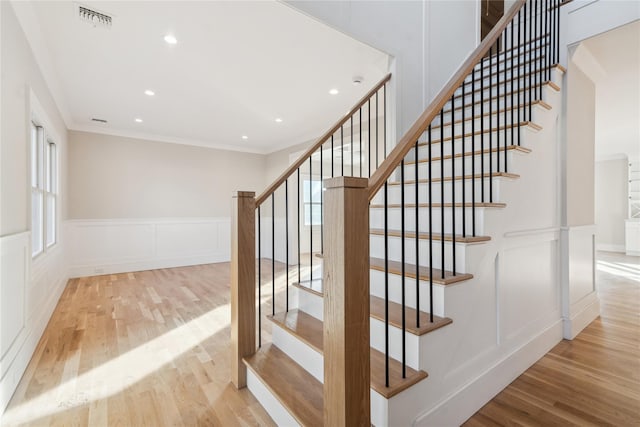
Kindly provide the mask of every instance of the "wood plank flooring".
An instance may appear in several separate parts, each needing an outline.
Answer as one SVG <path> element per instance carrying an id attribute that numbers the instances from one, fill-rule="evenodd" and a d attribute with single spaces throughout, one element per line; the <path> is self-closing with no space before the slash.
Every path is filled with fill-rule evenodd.
<path id="1" fill-rule="evenodd" d="M 238 391 L 230 383 L 230 354 L 229 263 L 89 277 L 70 280 L 40 341 L 33 357 L 2 419 L 2 425 L 53 426 L 153 426 L 197 425 L 218 426 L 275 425 L 270 417 L 247 389 Z M 271 295 L 271 262 L 263 264 L 263 297 Z M 269 339 L 270 322 L 264 322 L 264 339 Z M 283 269 L 276 265 L 277 275 Z M 270 310 L 270 304 L 262 307 Z"/>
<path id="2" fill-rule="evenodd" d="M 251 425 L 270 426 L 274 423 L 247 389 L 237 391 L 229 383 L 229 263 L 73 279 L 69 282 L 2 420 L 3 425 L 57 426 L 208 425 L 238 426 Z M 640 258 L 609 256 L 599 253 L 598 283 L 601 297 L 601 316 L 572 341 L 563 341 L 464 424 L 469 426 L 532 425 L 588 426 L 593 425 L 640 426 Z M 271 263 L 264 260 L 262 271 L 263 315 L 271 312 Z M 282 267 L 276 263 L 276 311 L 282 311 L 284 302 Z M 270 342 L 270 322 L 263 321 L 263 342 Z"/>
<path id="3" fill-rule="evenodd" d="M 640 426 L 640 258 L 602 252 L 598 253 L 597 276 L 596 280 L 601 300 L 601 316 L 584 329 L 574 340 L 561 342 L 467 421 L 463 426 Z"/>

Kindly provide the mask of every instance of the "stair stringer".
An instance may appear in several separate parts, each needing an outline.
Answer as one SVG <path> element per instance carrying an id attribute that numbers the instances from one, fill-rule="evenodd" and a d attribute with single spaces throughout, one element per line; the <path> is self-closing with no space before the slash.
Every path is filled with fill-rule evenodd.
<path id="1" fill-rule="evenodd" d="M 485 217 L 485 233 L 493 239 L 483 244 L 482 250 L 466 253 L 466 268 L 475 276 L 472 280 L 448 286 L 444 302 L 444 315 L 454 320 L 451 325 L 426 335 L 420 341 L 420 368 L 428 372 L 430 378 L 391 398 L 388 407 L 389 425 L 425 425 L 452 426 L 461 424 L 562 339 L 562 324 L 560 290 L 558 190 L 559 186 L 557 130 L 557 119 L 561 103 L 560 94 L 552 90 L 544 92 L 545 101 L 554 107 L 539 118 L 542 131 L 525 139 L 526 146 L 533 150 L 514 172 L 520 175 L 519 179 L 506 183 L 501 189 L 501 201 L 507 202 L 507 208 L 488 212 Z"/>

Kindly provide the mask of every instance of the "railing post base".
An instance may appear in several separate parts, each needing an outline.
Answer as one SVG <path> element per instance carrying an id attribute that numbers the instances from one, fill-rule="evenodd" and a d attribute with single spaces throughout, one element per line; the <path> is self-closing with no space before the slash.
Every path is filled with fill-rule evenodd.
<path id="1" fill-rule="evenodd" d="M 255 192 L 236 191 L 232 197 L 231 234 L 231 351 L 231 381 L 237 389 L 246 387 L 246 367 L 241 359 L 256 352 L 256 313 L 255 240 Z"/>
<path id="2" fill-rule="evenodd" d="M 324 219 L 325 240 L 323 274 L 324 308 L 324 425 L 333 427 L 348 426 L 370 426 L 370 370 L 369 287 L 369 221 L 368 182 L 367 178 L 340 177 L 326 180 L 324 184 L 326 189 Z"/>

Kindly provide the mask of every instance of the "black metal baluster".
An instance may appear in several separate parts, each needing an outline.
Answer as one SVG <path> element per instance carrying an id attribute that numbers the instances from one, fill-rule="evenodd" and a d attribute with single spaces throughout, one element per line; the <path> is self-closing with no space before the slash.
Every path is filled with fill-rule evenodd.
<path id="1" fill-rule="evenodd" d="M 323 254 L 324 244 L 324 235 L 323 231 L 324 229 L 324 225 L 323 194 L 323 181 L 324 177 L 323 172 L 323 150 L 321 144 L 320 149 L 320 187 L 321 185 L 320 192 L 320 207 L 321 211 L 320 224 L 321 230 L 320 228 L 321 234 L 320 233 L 321 241 L 321 248 L 320 253 Z"/>
<path id="2" fill-rule="evenodd" d="M 262 269 L 261 256 L 261 208 L 259 205 L 257 209 L 258 223 L 258 285 L 258 347 L 261 348 L 261 308 L 262 304 L 261 295 L 261 273 Z"/>
<path id="3" fill-rule="evenodd" d="M 288 189 L 288 177 L 285 181 L 285 248 L 286 280 L 286 312 L 290 311 L 289 310 L 289 228 Z"/>
<path id="4" fill-rule="evenodd" d="M 333 179 L 334 175 L 334 165 L 335 161 L 334 142 L 334 136 L 332 133 L 331 138 L 331 176 Z"/>
<path id="5" fill-rule="evenodd" d="M 466 237 L 466 193 L 466 182 L 465 147 L 465 141 L 466 137 L 465 132 L 465 115 L 466 103 L 465 88 L 466 84 L 462 84 L 462 103 L 461 107 L 462 113 L 461 131 L 462 135 L 462 199 L 462 236 Z M 473 135 L 470 136 L 473 138 Z M 473 156 L 473 152 L 471 155 Z"/>
<path id="6" fill-rule="evenodd" d="M 440 217 L 441 223 L 440 222 L 441 234 L 441 273 L 443 280 L 445 273 L 445 228 L 444 199 L 444 187 L 445 183 L 444 176 L 444 112 L 443 108 L 440 112 L 440 124 L 441 122 L 440 131 L 440 182 L 441 192 L 440 197 L 441 213 Z M 452 184 L 454 184 L 453 177 L 452 178 Z"/>
<path id="7" fill-rule="evenodd" d="M 369 98 L 368 103 L 368 177 L 372 176 L 371 175 L 371 162 L 373 158 L 371 151 L 371 98 Z"/>
<path id="8" fill-rule="evenodd" d="M 384 258 L 385 280 L 385 386 L 389 388 L 389 291 L 388 264 L 389 260 L 388 237 L 388 187 L 387 182 L 385 182 L 384 189 L 384 252 L 385 250 Z"/>
<path id="9" fill-rule="evenodd" d="M 542 47 L 543 39 L 542 40 L 543 24 L 543 1 L 539 0 L 537 2 L 539 6 L 538 9 L 538 30 L 540 42 L 540 54 L 538 58 L 538 69 L 537 73 L 539 81 L 539 95 L 538 99 L 542 100 L 543 79 L 544 75 L 543 62 L 543 45 Z"/>
<path id="10" fill-rule="evenodd" d="M 378 114 L 378 95 L 379 91 L 377 91 L 376 94 L 376 100 L 375 105 L 376 103 L 375 118 L 376 124 L 375 128 L 376 132 L 375 131 L 376 151 L 376 170 L 379 165 L 379 140 L 378 135 L 379 131 Z"/>
<path id="11" fill-rule="evenodd" d="M 451 209 L 452 231 L 452 269 L 454 277 L 456 275 L 456 257 L 455 246 L 456 238 L 455 234 L 456 226 L 455 228 L 456 222 L 455 213 L 456 209 L 455 198 L 455 187 L 456 183 L 455 168 L 455 116 L 453 113 L 451 124 L 451 197 Z M 455 101 L 454 103 L 455 96 L 452 94 L 451 103 L 452 112 L 455 112 Z M 444 213 L 445 207 L 443 199 L 442 204 L 442 209 Z M 443 278 L 445 276 L 443 268 Z M 444 229 L 444 222 L 443 224 L 443 231 Z"/>
<path id="12" fill-rule="evenodd" d="M 484 91 L 484 64 L 485 60 L 483 57 L 480 70 L 481 70 L 480 83 L 481 87 L 480 94 L 480 114 L 481 118 L 480 123 L 480 132 L 481 152 L 482 154 L 480 158 L 481 166 L 480 182 L 481 184 L 481 202 L 485 202 L 484 167 L 484 104 L 485 100 Z"/>
<path id="13" fill-rule="evenodd" d="M 529 18 L 527 24 L 529 31 L 529 38 L 527 44 L 529 53 L 528 58 L 528 71 L 527 75 L 528 85 L 528 111 L 529 113 L 526 120 L 530 120 L 532 116 L 532 111 L 533 91 L 534 87 L 532 83 L 532 75 L 531 65 L 533 61 L 533 57 L 535 53 L 533 49 L 532 24 L 532 11 L 534 5 L 530 4 L 529 9 Z M 526 2 L 525 4 L 525 12 L 526 10 Z"/>
<path id="14" fill-rule="evenodd" d="M 344 176 L 344 138 L 343 127 L 342 125 L 340 129 L 341 135 L 341 176 Z"/>
<path id="15" fill-rule="evenodd" d="M 492 105 L 493 101 L 492 87 L 491 83 L 493 79 L 493 68 L 492 64 L 493 50 L 493 44 L 490 48 L 490 64 L 489 87 L 489 124 L 488 128 L 489 136 L 489 202 L 492 202 L 492 188 L 493 166 L 493 152 L 492 147 L 493 126 L 492 119 L 493 113 L 493 109 Z"/>
<path id="16" fill-rule="evenodd" d="M 275 191 L 271 194 L 272 212 L 272 315 L 275 315 Z"/>
<path id="17" fill-rule="evenodd" d="M 417 166 L 414 170 L 415 190 L 415 230 L 416 234 L 415 237 L 416 281 L 416 328 L 420 328 L 420 320 L 419 316 L 420 306 L 420 293 L 419 284 L 420 280 L 419 243 L 419 175 Z M 416 162 L 419 157 L 419 150 L 418 141 L 415 142 L 415 156 Z M 431 186 L 431 182 L 429 182 L 428 186 Z"/>
<path id="18" fill-rule="evenodd" d="M 353 115 L 351 115 L 350 120 L 350 142 L 351 162 L 351 176 L 354 176 L 354 149 L 353 128 Z"/>
<path id="19" fill-rule="evenodd" d="M 507 151 L 508 129 L 509 129 L 508 122 L 508 103 L 507 80 L 508 82 L 507 73 L 508 68 L 507 65 L 507 58 L 505 52 L 505 62 L 503 72 L 504 73 L 503 88 L 504 99 L 503 104 L 503 137 L 504 151 L 503 155 L 504 159 L 504 172 L 507 172 Z M 505 28 L 505 40 L 508 39 L 507 35 L 507 31 Z M 511 100 L 513 96 L 513 87 L 511 87 Z M 509 66 L 513 66 L 512 60 Z M 511 102 L 511 110 L 513 109 L 513 105 Z M 511 124 L 511 130 L 513 127 Z"/>
<path id="20" fill-rule="evenodd" d="M 498 40 L 496 46 L 497 56 L 498 60 L 496 66 L 496 143 L 497 151 L 496 149 L 497 163 L 497 171 L 500 172 L 500 108 L 500 70 L 499 49 L 499 42 Z M 503 109 L 505 106 L 503 102 Z"/>
<path id="21" fill-rule="evenodd" d="M 310 283 L 311 285 L 314 278 L 313 271 L 313 213 L 313 187 L 312 161 L 312 154 L 309 158 L 309 221 L 309 227 L 310 241 L 309 245 L 310 249 L 309 257 L 310 279 Z"/>
<path id="22" fill-rule="evenodd" d="M 517 88 L 517 102 L 518 106 L 517 111 L 517 128 L 518 146 L 522 145 L 520 140 L 521 136 L 520 129 L 521 119 L 521 109 L 523 108 L 522 104 L 521 95 L 521 86 L 522 70 L 523 72 L 525 67 L 521 68 L 522 64 L 522 55 L 521 38 L 521 34 L 523 30 L 524 24 L 521 20 L 521 14 L 522 8 L 518 12 L 518 54 L 517 56 L 518 60 L 518 66 L 516 70 L 518 75 L 516 80 Z M 526 9 L 526 2 L 524 6 Z"/>
<path id="23" fill-rule="evenodd" d="M 362 108 L 360 108 L 359 111 L 359 124 L 360 122 L 359 129 L 359 176 L 362 177 L 363 160 L 362 147 Z"/>
<path id="24" fill-rule="evenodd" d="M 383 86 L 383 96 L 384 100 L 383 107 L 383 134 L 384 152 L 385 160 L 387 155 L 386 134 L 386 107 L 387 103 L 386 94 L 386 82 Z"/>
<path id="25" fill-rule="evenodd" d="M 297 229 L 297 238 L 298 260 L 298 283 L 301 284 L 301 247 L 300 218 L 300 197 L 301 193 L 300 188 L 300 167 L 297 170 Z"/>
<path id="26" fill-rule="evenodd" d="M 475 228 L 475 204 L 476 200 L 475 177 L 476 173 L 475 162 L 476 153 L 475 146 L 476 137 L 475 134 L 475 119 L 476 121 L 475 112 L 475 71 L 472 74 L 472 87 L 471 94 L 472 98 L 471 103 L 471 115 L 472 119 L 471 123 L 472 127 L 471 133 L 472 137 L 472 170 L 471 174 L 472 184 L 472 234 L 475 238 L 476 233 Z M 481 122 L 485 119 L 483 117 L 481 114 L 480 118 Z M 483 159 L 484 154 L 481 150 L 480 155 Z"/>
<path id="27" fill-rule="evenodd" d="M 400 205 L 401 213 L 401 256 L 402 260 L 401 267 L 401 301 L 402 313 L 401 317 L 402 329 L 402 377 L 406 379 L 406 326 L 405 303 L 405 282 L 406 280 L 405 269 L 405 220 L 405 162 L 403 158 L 400 165 L 401 171 L 401 201 Z M 419 167 L 418 166 L 416 158 L 415 168 Z"/>
<path id="28" fill-rule="evenodd" d="M 556 11 L 556 47 L 556 62 L 560 64 L 560 56 L 559 58 L 560 52 L 560 16 L 561 18 L 560 11 L 561 4 L 558 0 Z"/>
<path id="29" fill-rule="evenodd" d="M 544 4 L 545 30 L 545 38 L 544 36 L 545 44 L 545 62 L 544 60 L 547 78 L 546 80 L 551 80 L 550 58 L 549 53 L 550 37 L 550 33 L 549 29 L 550 25 L 550 17 L 549 0 L 544 0 Z"/>
<path id="30" fill-rule="evenodd" d="M 433 184 L 432 177 L 432 128 L 430 123 L 428 130 L 428 188 L 429 225 L 429 289 L 430 311 L 429 309 L 430 317 L 430 323 L 434 323 L 433 312 L 433 214 L 432 191 Z M 440 111 L 440 126 L 443 127 L 443 110 Z M 445 183 L 441 182 L 441 186 Z M 419 318 L 419 313 L 416 314 Z M 452 116 L 453 118 L 453 111 Z"/>
<path id="31" fill-rule="evenodd" d="M 514 145 L 515 140 L 514 135 L 515 124 L 514 121 L 515 113 L 513 109 L 517 107 L 514 104 L 514 99 L 516 76 L 517 69 L 515 64 L 516 60 L 515 50 L 514 43 L 514 37 L 515 17 L 511 24 L 511 29 L 510 27 L 511 35 L 510 39 L 512 56 L 511 57 L 511 122 L 511 144 L 509 145 Z M 505 172 L 507 172 L 506 164 L 505 166 Z M 505 82 L 507 80 L 505 77 Z"/>

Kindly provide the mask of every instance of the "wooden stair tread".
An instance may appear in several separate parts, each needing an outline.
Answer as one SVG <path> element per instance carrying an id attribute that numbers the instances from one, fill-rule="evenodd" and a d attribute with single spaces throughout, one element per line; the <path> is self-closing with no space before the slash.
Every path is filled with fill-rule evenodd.
<path id="1" fill-rule="evenodd" d="M 491 236 L 468 236 L 464 237 L 461 235 L 455 235 L 455 239 L 456 243 L 478 243 L 491 240 Z M 393 229 L 394 230 L 388 230 L 387 234 L 391 237 L 401 237 L 401 231 Z M 385 234 L 383 229 L 370 229 L 370 234 L 377 235 L 383 235 Z M 439 233 L 434 233 L 431 237 L 433 241 L 441 241 L 443 236 Z M 405 238 L 416 238 L 416 233 L 412 231 L 405 231 Z M 419 232 L 419 239 L 429 239 L 429 233 L 425 232 Z M 448 242 L 453 241 L 453 235 L 445 233 L 444 236 L 444 241 Z"/>
<path id="2" fill-rule="evenodd" d="M 534 88 L 538 88 L 539 86 L 543 86 L 548 85 L 557 92 L 561 90 L 559 86 L 555 83 L 549 80 L 540 83 L 529 85 L 525 85 L 513 91 L 513 89 L 495 96 L 491 96 L 491 100 L 498 98 L 509 96 Z M 476 84 L 476 89 L 473 91 L 469 90 L 467 93 L 465 90 L 465 97 L 469 96 L 473 93 L 479 93 L 490 89 L 490 85 L 485 85 L 484 88 L 480 87 L 480 83 L 478 81 Z M 489 99 L 476 99 L 476 103 L 489 101 Z M 462 98 L 462 94 L 458 95 L 454 95 L 454 99 L 458 99 Z M 502 86 L 504 82 L 500 81 L 500 86 Z M 491 87 L 492 87 L 498 83 L 494 83 Z M 465 103 L 465 105 L 471 105 L 469 104 Z"/>
<path id="3" fill-rule="evenodd" d="M 323 297 L 322 283 L 322 279 L 314 279 L 312 280 L 306 280 L 298 282 L 293 283 L 293 286 L 321 297 Z"/>
<path id="4" fill-rule="evenodd" d="M 547 103 L 542 100 L 535 100 L 531 102 L 532 103 L 527 102 L 520 104 L 515 107 L 517 109 L 523 108 L 527 108 L 531 103 L 531 106 L 539 105 L 547 110 L 551 110 L 552 109 L 551 105 Z M 467 120 L 477 119 L 485 116 L 498 114 L 497 110 L 490 113 L 487 111 L 482 114 L 477 114 L 473 117 L 465 118 Z M 442 112 L 446 114 L 452 113 L 450 106 Z M 461 110 L 463 107 L 462 105 L 456 105 L 455 111 Z M 471 104 L 466 104 L 463 106 L 466 108 L 471 108 Z M 513 107 L 507 107 L 507 111 L 510 111 Z M 436 128 L 440 125 L 432 126 L 432 130 Z M 500 111 L 503 113 L 504 109 Z M 449 122 L 444 124 L 451 124 Z M 480 102 L 476 102 L 477 105 Z"/>
<path id="5" fill-rule="evenodd" d="M 484 202 L 478 202 L 474 203 L 470 202 L 466 202 L 463 207 L 470 208 L 474 206 L 477 208 L 503 208 L 507 206 L 506 203 L 494 202 L 490 203 Z M 452 203 L 432 203 L 431 205 L 433 208 L 448 207 L 452 207 Z M 403 206 L 400 204 L 388 204 L 387 207 L 390 208 L 400 208 Z M 369 208 L 384 208 L 384 204 L 372 204 Z M 415 208 L 416 205 L 413 203 L 405 203 L 404 208 Z M 430 204 L 426 203 L 419 203 L 418 206 L 420 208 L 428 208 Z M 462 207 L 463 205 L 461 202 L 456 202 L 454 207 Z"/>
<path id="6" fill-rule="evenodd" d="M 323 425 L 323 385 L 302 367 L 274 345 L 266 344 L 254 354 L 243 359 L 246 366 L 254 372 L 271 392 L 302 426 L 318 426 Z"/>
<path id="7" fill-rule="evenodd" d="M 457 273 L 454 275 L 450 270 L 445 270 L 444 278 L 442 278 L 442 271 L 437 268 L 433 268 L 433 283 L 440 285 L 447 285 L 471 279 L 473 275 L 466 273 Z M 385 272 L 384 259 L 374 257 L 370 257 L 370 269 Z M 398 261 L 389 260 L 388 267 L 390 273 L 400 275 L 402 274 L 402 263 Z M 416 278 L 416 268 L 415 264 L 405 263 L 405 276 L 414 279 Z M 429 272 L 429 267 L 424 266 L 420 266 L 419 270 L 420 276 L 420 280 L 429 281 L 430 277 Z M 314 292 L 322 297 L 322 285 L 321 280 L 316 280 L 319 282 L 320 292 Z M 323 258 L 323 254 L 317 254 L 318 258 Z M 313 292 L 315 291 L 306 288 L 304 289 Z"/>
<path id="8" fill-rule="evenodd" d="M 512 179 L 516 179 L 520 177 L 518 174 L 503 172 L 494 172 L 490 174 L 488 172 L 484 174 L 477 174 L 473 175 L 474 179 L 490 178 L 491 176 L 495 178 L 500 177 Z M 387 185 L 399 185 L 402 184 L 398 181 L 389 181 Z M 413 185 L 415 182 L 415 180 L 405 180 L 405 185 Z M 419 179 L 418 182 L 420 184 L 428 183 L 429 181 L 428 179 Z M 438 177 L 434 177 L 431 181 L 434 182 L 438 182 L 443 181 Z M 462 180 L 464 176 L 456 175 L 453 179 L 458 180 Z M 443 178 L 445 182 L 452 181 L 452 178 L 451 176 Z M 464 179 L 468 180 L 472 179 L 472 175 L 465 175 Z"/>
<path id="9" fill-rule="evenodd" d="M 418 371 L 406 366 L 406 378 L 402 378 L 402 363 L 389 357 L 389 388 L 385 384 L 385 355 L 371 347 L 370 360 L 371 358 L 370 375 L 371 387 L 376 391 L 388 399 L 423 379 L 427 378 L 428 374 L 422 370 Z M 287 313 L 278 313 L 274 316 L 268 316 L 273 322 L 279 325 L 320 353 L 323 353 L 323 322 L 299 310 L 291 310 Z"/>
<path id="10" fill-rule="evenodd" d="M 492 147 L 494 148 L 488 149 L 488 148 L 483 150 L 469 151 L 464 152 L 465 157 L 477 156 L 479 155 L 499 152 L 504 152 L 505 148 L 503 146 L 499 149 L 496 147 Z M 528 148 L 516 145 L 508 145 L 505 150 L 510 151 L 515 151 L 527 154 L 532 152 L 532 150 Z M 431 161 L 434 162 L 442 160 L 440 156 L 432 156 Z M 429 162 L 428 158 L 418 159 L 418 163 L 427 163 Z M 457 153 L 453 156 L 456 158 L 463 158 L 463 153 Z M 412 165 L 416 163 L 415 161 L 406 161 L 404 165 Z M 442 158 L 446 160 L 451 160 L 452 156 L 449 154 Z"/>
<path id="11" fill-rule="evenodd" d="M 421 310 L 419 314 L 420 316 L 420 327 L 416 327 L 415 321 L 416 317 L 416 310 L 405 306 L 405 311 L 406 329 L 409 333 L 420 336 L 452 323 L 450 318 L 444 318 L 433 315 L 434 320 L 432 324 L 430 321 L 430 314 Z M 370 300 L 370 316 L 383 322 L 385 321 L 385 300 L 371 295 Z M 389 301 L 389 324 L 402 329 L 402 305 Z"/>
<path id="12" fill-rule="evenodd" d="M 464 137 L 469 139 L 473 136 L 479 136 L 483 134 L 488 134 L 494 132 L 498 132 L 502 131 L 506 129 L 516 128 L 518 125 L 518 123 L 505 126 L 493 127 L 490 129 L 478 130 L 474 133 L 469 132 L 464 135 Z M 520 127 L 530 127 L 537 131 L 542 130 L 541 126 L 529 121 L 524 121 L 519 123 Z M 431 142 L 432 145 L 439 144 L 443 141 L 446 142 L 453 140 L 450 135 L 442 139 L 432 139 Z M 429 141 L 423 141 L 418 143 L 418 146 L 425 146 L 429 145 Z M 456 140 L 462 139 L 462 134 L 454 134 L 453 139 Z M 488 140 L 484 142 L 488 144 Z M 497 138 L 496 141 L 492 141 L 497 143 Z"/>
<path id="13" fill-rule="evenodd" d="M 456 273 L 454 276 L 451 271 L 445 270 L 444 278 L 442 278 L 442 270 L 433 267 L 433 283 L 441 285 L 448 285 L 471 279 L 473 275 L 466 273 Z M 385 268 L 384 263 L 384 259 L 371 257 L 370 260 L 370 268 L 375 270 L 384 272 Z M 402 274 L 402 262 L 389 260 L 388 263 L 388 268 L 390 273 L 399 275 Z M 405 276 L 414 279 L 416 278 L 416 268 L 415 264 L 407 264 L 405 266 Z M 428 281 L 430 277 L 429 274 L 429 267 L 419 266 L 420 280 Z"/>

